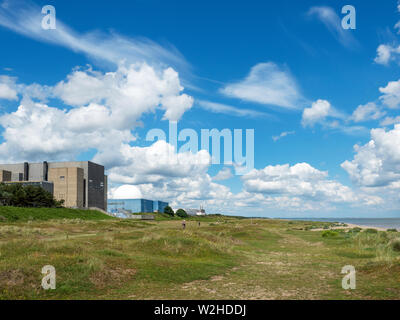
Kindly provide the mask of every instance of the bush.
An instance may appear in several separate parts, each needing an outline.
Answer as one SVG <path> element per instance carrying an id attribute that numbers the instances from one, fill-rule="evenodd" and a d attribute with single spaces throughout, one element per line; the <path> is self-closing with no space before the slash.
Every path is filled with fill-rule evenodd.
<path id="1" fill-rule="evenodd" d="M 387 232 L 398 232 L 397 229 L 393 228 L 394 229 L 387 229 Z"/>
<path id="2" fill-rule="evenodd" d="M 188 216 L 188 215 L 185 210 L 181 209 L 179 209 L 176 211 L 176 215 L 182 218 L 187 218 Z"/>
<path id="3" fill-rule="evenodd" d="M 362 229 L 358 227 L 355 227 L 351 229 L 347 232 L 354 233 L 358 233 L 362 231 Z"/>
<path id="4" fill-rule="evenodd" d="M 25 207 L 60 207 L 64 204 L 64 200 L 58 201 L 54 199 L 53 195 L 42 188 L 38 186 L 27 185 L 19 184 L 20 183 L 13 184 L 9 184 L 0 183 L 0 205 L 6 206 Z"/>
<path id="5" fill-rule="evenodd" d="M 336 237 L 340 234 L 338 232 L 331 230 L 327 230 L 322 233 L 322 237 Z"/>
<path id="6" fill-rule="evenodd" d="M 391 242 L 391 246 L 394 252 L 395 251 L 400 252 L 400 238 L 395 238 L 397 239 L 393 239 Z"/>
<path id="7" fill-rule="evenodd" d="M 378 230 L 376 229 L 369 228 L 364 231 L 366 233 L 371 233 L 375 234 L 378 233 Z"/>
<path id="8" fill-rule="evenodd" d="M 174 212 L 172 208 L 170 206 L 166 206 L 164 209 L 164 213 L 170 215 L 170 216 L 174 216 Z"/>

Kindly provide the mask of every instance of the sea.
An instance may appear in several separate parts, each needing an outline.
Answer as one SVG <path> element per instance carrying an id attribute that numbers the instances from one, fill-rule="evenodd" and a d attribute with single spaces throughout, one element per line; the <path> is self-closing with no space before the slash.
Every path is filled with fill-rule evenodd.
<path id="1" fill-rule="evenodd" d="M 384 228 L 389 229 L 394 228 L 400 230 L 400 218 L 292 218 L 291 220 L 313 221 L 330 222 L 337 222 L 353 224 L 362 226 Z"/>

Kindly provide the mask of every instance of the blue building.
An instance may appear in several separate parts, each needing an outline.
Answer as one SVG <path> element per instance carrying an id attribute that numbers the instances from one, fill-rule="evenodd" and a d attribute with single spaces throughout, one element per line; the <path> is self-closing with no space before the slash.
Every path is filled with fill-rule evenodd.
<path id="1" fill-rule="evenodd" d="M 163 213 L 166 206 L 168 206 L 168 203 L 167 202 L 159 201 L 155 201 L 154 200 L 153 205 L 154 212 L 159 212 Z"/>
<path id="2" fill-rule="evenodd" d="M 115 214 L 120 213 L 151 213 L 157 211 L 159 207 L 161 212 L 163 212 L 164 208 L 169 204 L 161 201 L 155 201 L 144 199 L 108 199 L 108 212 Z"/>

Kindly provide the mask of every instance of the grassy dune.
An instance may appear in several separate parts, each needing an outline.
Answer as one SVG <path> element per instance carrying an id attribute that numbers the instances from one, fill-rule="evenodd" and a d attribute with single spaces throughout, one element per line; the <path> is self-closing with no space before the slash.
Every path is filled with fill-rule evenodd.
<path id="1" fill-rule="evenodd" d="M 365 232 L 335 230 L 329 234 L 325 231 L 313 231 L 312 228 L 328 228 L 330 224 L 313 222 L 241 219 L 219 216 L 191 219 L 187 220 L 187 229 L 183 231 L 179 220 L 138 221 L 117 220 L 97 213 L 81 212 L 79 219 L 74 215 L 60 216 L 55 219 L 36 220 L 33 212 L 21 214 L 29 219 L 0 220 L 0 298 L 5 299 L 400 299 L 400 255 L 394 248 L 400 232 Z M 57 273 L 57 289 L 45 291 L 41 287 L 41 268 L 45 265 L 54 265 Z M 342 276 L 341 270 L 344 265 L 354 265 L 357 271 L 357 289 L 349 291 L 341 289 Z M 0 216 L 5 216 L 4 208 L 0 208 Z"/>

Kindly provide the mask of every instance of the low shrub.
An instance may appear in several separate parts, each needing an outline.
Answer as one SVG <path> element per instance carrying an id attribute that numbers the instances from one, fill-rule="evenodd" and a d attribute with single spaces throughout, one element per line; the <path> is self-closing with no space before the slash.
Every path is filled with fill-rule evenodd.
<path id="1" fill-rule="evenodd" d="M 354 228 L 348 230 L 349 233 L 358 233 L 362 231 L 362 229 L 358 227 L 354 227 Z"/>
<path id="2" fill-rule="evenodd" d="M 322 237 L 327 237 L 325 238 L 332 237 L 336 237 L 340 234 L 338 232 L 331 230 L 327 230 L 323 232 L 322 233 Z"/>
<path id="3" fill-rule="evenodd" d="M 400 252 L 400 238 L 395 238 L 397 239 L 393 239 L 390 244 L 391 244 L 391 246 L 393 250 L 393 251 Z"/>
<path id="4" fill-rule="evenodd" d="M 374 234 L 378 233 L 378 230 L 377 229 L 369 228 L 367 229 L 363 232 L 368 233 Z"/>
<path id="5" fill-rule="evenodd" d="M 397 229 L 393 228 L 394 229 L 387 229 L 387 232 L 398 232 Z"/>

